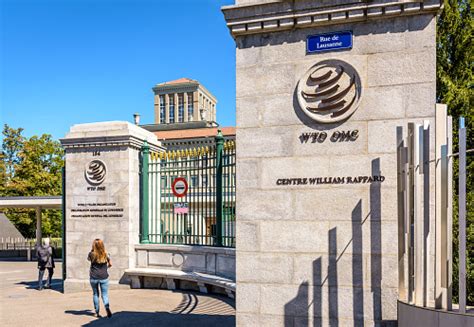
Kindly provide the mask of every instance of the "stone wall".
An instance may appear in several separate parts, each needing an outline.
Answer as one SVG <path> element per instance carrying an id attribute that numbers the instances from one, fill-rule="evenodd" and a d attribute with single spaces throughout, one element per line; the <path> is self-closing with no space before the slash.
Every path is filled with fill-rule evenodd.
<path id="1" fill-rule="evenodd" d="M 396 126 L 428 120 L 434 131 L 435 87 L 435 18 L 433 13 L 419 11 L 417 16 L 387 15 L 375 20 L 365 17 L 352 21 L 348 13 L 339 23 L 333 19 L 330 24 L 318 25 L 314 19 L 307 25 L 299 27 L 290 2 L 281 5 L 281 14 L 276 3 L 251 7 L 258 1 L 240 0 L 245 7 L 227 7 L 223 10 L 236 43 L 237 113 L 237 244 L 237 326 L 304 326 L 337 325 L 342 326 L 392 324 L 397 318 L 397 245 Z M 312 65 L 327 59 L 343 60 L 353 66 L 361 77 L 362 95 L 360 106 L 348 120 L 334 124 L 316 123 L 303 114 L 297 102 L 296 88 L 298 81 Z M 345 30 L 353 31 L 353 46 L 351 50 L 306 54 L 306 36 Z M 384 175 L 385 181 L 365 184 L 277 185 L 277 179 L 312 177 L 368 176 Z M 358 138 L 352 141 L 334 142 L 328 138 L 323 142 L 303 141 L 304 133 L 344 131 L 358 130 Z M 277 16 L 284 16 L 292 27 L 288 29 L 277 23 L 274 33 L 265 33 L 264 28 Z M 335 1 L 326 1 L 326 17 L 333 8 Z"/>
<path id="2" fill-rule="evenodd" d="M 139 243 L 139 150 L 145 139 L 155 151 L 160 149 L 155 135 L 139 127 L 126 122 L 108 122 L 77 125 L 72 126 L 69 133 L 60 141 L 65 149 L 66 175 L 66 207 L 65 218 L 66 228 L 65 243 L 66 270 L 65 291 L 67 292 L 89 288 L 89 264 L 87 257 L 94 239 L 99 238 L 104 241 L 106 248 L 112 259 L 113 266 L 109 271 L 111 287 L 116 287 L 121 283 L 127 284 L 128 280 L 123 280 L 124 270 L 135 265 L 135 245 Z M 105 177 L 102 183 L 89 183 L 86 178 L 89 163 L 94 160 L 99 160 L 105 164 L 106 170 Z"/>
<path id="3" fill-rule="evenodd" d="M 136 268 L 155 268 L 170 269 L 191 272 L 197 272 L 224 277 L 235 280 L 235 249 L 203 246 L 176 245 L 156 244 L 143 244 L 135 246 L 137 261 Z"/>

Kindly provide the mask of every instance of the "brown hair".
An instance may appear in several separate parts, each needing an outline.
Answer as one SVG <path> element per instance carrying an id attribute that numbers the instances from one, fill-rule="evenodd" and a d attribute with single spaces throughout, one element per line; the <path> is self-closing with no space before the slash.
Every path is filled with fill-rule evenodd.
<path id="1" fill-rule="evenodd" d="M 93 262 L 102 263 L 106 263 L 107 261 L 107 255 L 103 241 L 100 239 L 95 239 L 93 242 L 92 246 L 91 255 L 91 261 Z"/>

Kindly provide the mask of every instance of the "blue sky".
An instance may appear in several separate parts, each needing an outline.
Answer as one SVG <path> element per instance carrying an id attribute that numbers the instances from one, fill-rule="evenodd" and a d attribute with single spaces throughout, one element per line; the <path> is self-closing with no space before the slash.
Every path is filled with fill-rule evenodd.
<path id="1" fill-rule="evenodd" d="M 183 77 L 197 79 L 218 98 L 218 122 L 223 126 L 235 125 L 235 46 L 226 26 L 220 6 L 232 4 L 233 0 L 18 0 L 0 0 L 0 122 L 15 127 L 24 127 L 26 136 L 47 133 L 57 139 L 63 137 L 71 125 L 86 122 L 116 120 L 131 120 L 134 112 L 142 114 L 141 123 L 153 123 L 153 95 L 151 88 L 158 83 Z"/>

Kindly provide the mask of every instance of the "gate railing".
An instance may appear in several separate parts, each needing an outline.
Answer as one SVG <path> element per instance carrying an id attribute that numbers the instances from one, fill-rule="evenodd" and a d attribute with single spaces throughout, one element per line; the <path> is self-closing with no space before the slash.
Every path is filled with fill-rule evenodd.
<path id="1" fill-rule="evenodd" d="M 235 247 L 235 141 L 225 141 L 219 130 L 214 145 L 157 153 L 150 153 L 147 143 L 142 147 L 141 164 L 141 232 L 140 239 L 141 243 L 179 244 Z M 173 181 L 178 178 L 184 178 L 188 186 L 187 193 L 182 197 L 177 197 L 172 190 Z"/>

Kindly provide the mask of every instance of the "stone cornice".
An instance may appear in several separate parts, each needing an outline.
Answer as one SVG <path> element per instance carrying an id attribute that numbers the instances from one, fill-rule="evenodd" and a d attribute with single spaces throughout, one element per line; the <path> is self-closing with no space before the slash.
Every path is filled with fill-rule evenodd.
<path id="1" fill-rule="evenodd" d="M 112 136 L 94 137 L 74 138 L 70 138 L 60 139 L 61 145 L 67 151 L 65 152 L 88 148 L 119 147 L 128 147 L 140 150 L 144 143 L 143 139 L 135 137 L 131 135 L 124 135 L 122 136 Z M 159 152 L 166 151 L 164 147 L 148 143 L 151 151 L 155 152 Z"/>
<path id="2" fill-rule="evenodd" d="M 287 30 L 353 22 L 375 19 L 392 18 L 397 16 L 401 16 L 432 13 L 430 14 L 436 15 L 442 6 L 442 0 L 417 0 L 408 2 L 398 2 L 400 1 L 386 2 L 372 1 L 365 3 L 356 3 L 336 6 L 298 9 L 290 8 L 288 3 L 273 3 L 249 6 L 229 6 L 221 8 L 224 14 L 231 33 L 234 38 L 239 36 L 253 34 L 282 31 Z"/>
<path id="3" fill-rule="evenodd" d="M 152 89 L 155 95 L 160 95 L 174 93 L 194 92 L 198 90 L 204 93 L 216 103 L 218 102 L 214 95 L 207 90 L 202 84 L 196 83 L 182 83 L 180 84 L 165 85 L 157 86 L 153 87 Z"/>
<path id="4" fill-rule="evenodd" d="M 179 93 L 188 92 L 193 92 L 197 90 L 200 84 L 196 83 L 181 83 L 179 84 L 161 85 L 153 87 L 152 89 L 156 95 L 157 94 Z"/>

